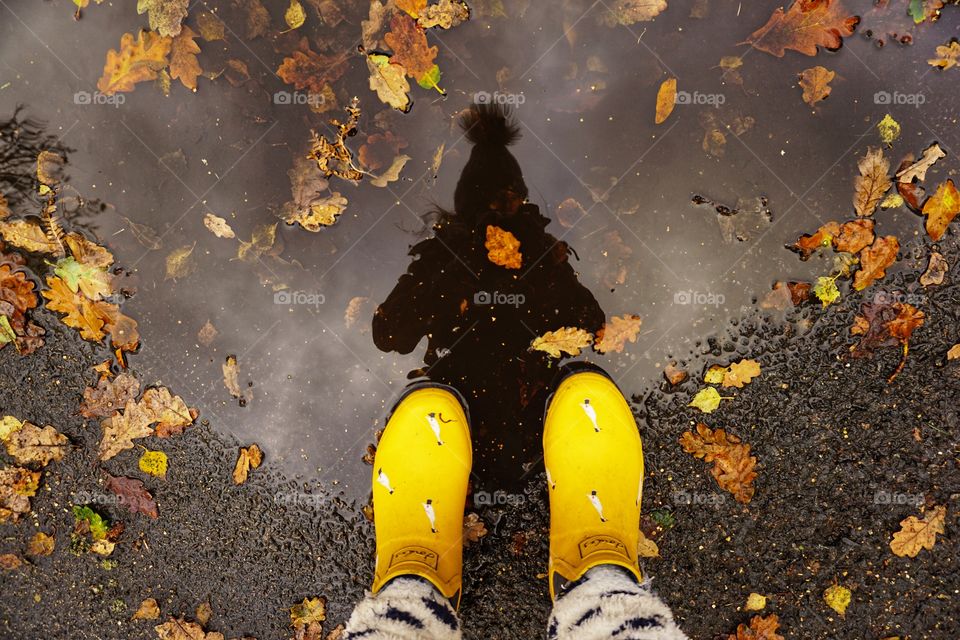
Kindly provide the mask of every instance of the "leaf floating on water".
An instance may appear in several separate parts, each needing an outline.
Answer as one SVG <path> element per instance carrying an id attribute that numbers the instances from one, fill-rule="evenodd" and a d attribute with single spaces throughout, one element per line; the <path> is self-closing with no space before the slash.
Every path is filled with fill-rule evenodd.
<path id="1" fill-rule="evenodd" d="M 882 198 L 890 188 L 891 182 L 888 176 L 889 168 L 889 160 L 884 157 L 881 149 L 868 149 L 866 154 L 858 163 L 859 175 L 855 180 L 855 191 L 853 202 L 857 215 L 861 217 L 871 216 Z"/>
<path id="2" fill-rule="evenodd" d="M 829 96 L 832 89 L 828 84 L 835 78 L 835 72 L 829 70 L 821 66 L 817 66 L 804 70 L 800 75 L 800 86 L 803 91 L 802 99 L 811 106 L 815 106 L 816 103 L 823 100 Z"/>
<path id="3" fill-rule="evenodd" d="M 639 22 L 652 20 L 667 8 L 667 0 L 614 0 L 613 2 L 605 3 L 598 7 L 597 22 L 608 27 L 623 26 L 629 26 Z"/>
<path id="4" fill-rule="evenodd" d="M 470 10 L 466 3 L 459 0 L 439 0 L 438 3 L 421 8 L 418 15 L 414 15 L 419 26 L 426 29 L 436 27 L 447 29 L 457 26 L 468 20 L 470 16 Z"/>
<path id="5" fill-rule="evenodd" d="M 327 196 L 314 201 L 304 210 L 298 210 L 290 208 L 284 216 L 284 220 L 288 225 L 297 223 L 307 231 L 318 232 L 323 227 L 333 225 L 345 209 L 348 203 L 347 199 L 338 192 L 334 192 Z"/>
<path id="6" fill-rule="evenodd" d="M 253 444 L 248 447 L 240 448 L 238 458 L 233 473 L 233 481 L 237 486 L 246 482 L 250 470 L 258 468 L 262 462 L 263 455 L 258 445 Z"/>
<path id="7" fill-rule="evenodd" d="M 721 383 L 723 387 L 730 387 L 741 388 L 752 381 L 752 379 L 760 375 L 761 371 L 761 367 L 756 360 L 748 359 L 743 359 L 726 367 Z"/>
<path id="8" fill-rule="evenodd" d="M 937 67 L 942 71 L 960 65 L 960 43 L 954 39 L 947 45 L 936 46 L 936 57 L 927 61 L 932 66 Z"/>
<path id="9" fill-rule="evenodd" d="M 591 346 L 594 337 L 588 332 L 582 329 L 574 327 L 565 327 L 554 331 L 550 331 L 535 339 L 531 342 L 530 349 L 544 352 L 553 358 L 561 358 L 563 353 L 572 356 L 580 355 L 581 349 Z"/>
<path id="10" fill-rule="evenodd" d="M 245 25 L 246 27 L 245 36 L 248 41 L 267 34 L 270 24 L 270 17 L 269 13 L 260 0 L 237 0 L 236 4 L 242 7 L 246 15 Z"/>
<path id="11" fill-rule="evenodd" d="M 378 176 L 374 176 L 370 181 L 370 184 L 377 187 L 385 187 L 390 183 L 399 179 L 400 173 L 405 165 L 410 160 L 410 156 L 404 155 L 398 155 L 393 161 L 388 169 Z"/>
<path id="12" fill-rule="evenodd" d="M 197 338 L 200 343 L 205 346 L 209 346 L 216 338 L 219 332 L 208 319 L 198 332 Z"/>
<path id="13" fill-rule="evenodd" d="M 376 92 L 380 100 L 392 107 L 403 112 L 408 112 L 412 104 L 409 98 L 410 86 L 405 76 L 406 72 L 402 66 L 391 62 L 390 57 L 380 54 L 367 54 L 367 63 L 370 76 L 369 83 L 370 89 Z"/>
<path id="14" fill-rule="evenodd" d="M 208 212 L 203 219 L 204 226 L 218 238 L 236 238 L 235 233 L 225 219 L 214 214 Z"/>
<path id="15" fill-rule="evenodd" d="M 192 256 L 196 243 L 195 241 L 193 244 L 180 247 L 169 254 L 166 259 L 166 272 L 165 279 L 181 279 L 187 277 L 195 271 L 197 266 Z"/>
<path id="16" fill-rule="evenodd" d="M 424 30 L 418 26 L 412 18 L 398 12 L 392 18 L 390 24 L 390 31 L 383 37 L 386 43 L 393 51 L 391 63 L 398 64 L 405 70 L 406 74 L 419 82 L 431 74 L 439 74 L 439 70 L 436 66 L 435 59 L 438 53 L 438 46 L 429 46 Z M 427 86 L 434 86 L 436 82 L 432 82 Z"/>
<path id="17" fill-rule="evenodd" d="M 299 28 L 305 23 L 306 17 L 305 11 L 299 0 L 290 0 L 290 4 L 285 13 L 285 21 L 291 31 Z"/>
<path id="18" fill-rule="evenodd" d="M 635 343 L 642 321 L 639 315 L 632 314 L 612 317 L 597 333 L 594 348 L 600 353 L 606 353 L 611 352 L 622 353 L 627 341 Z"/>
<path id="19" fill-rule="evenodd" d="M 131 233 L 137 241 L 141 245 L 150 250 L 158 250 L 162 248 L 162 243 L 160 235 L 150 227 L 146 225 L 134 222 L 128 218 L 123 217 L 129 226 Z"/>
<path id="20" fill-rule="evenodd" d="M 332 142 L 315 131 L 311 131 L 312 139 L 308 158 L 315 161 L 325 178 L 335 175 L 346 180 L 359 180 L 364 176 L 353 164 L 353 154 L 346 145 L 346 138 L 355 134 L 361 112 L 358 99 L 354 98 L 346 109 L 348 117 L 345 123 L 333 118 L 329 123 L 336 128 L 337 133 Z"/>
<path id="21" fill-rule="evenodd" d="M 239 366 L 236 356 L 232 355 L 228 355 L 225 362 L 222 366 L 224 385 L 232 396 L 240 401 L 240 406 L 246 406 L 246 397 L 240 387 L 238 378 L 239 374 Z"/>
<path id="22" fill-rule="evenodd" d="M 137 41 L 130 32 L 122 35 L 119 52 L 112 49 L 108 50 L 102 78 L 97 83 L 98 90 L 105 95 L 110 96 L 116 93 L 134 91 L 135 84 L 145 81 L 155 80 L 159 71 L 168 65 L 168 58 L 172 45 L 171 38 L 159 35 L 151 31 L 140 30 Z"/>
<path id="23" fill-rule="evenodd" d="M 104 270 L 77 262 L 72 256 L 58 261 L 55 266 L 54 273 L 62 279 L 73 293 L 81 292 L 88 300 L 97 301 L 112 294 L 112 277 Z"/>
<path id="24" fill-rule="evenodd" d="M 520 242 L 512 233 L 494 225 L 486 225 L 486 237 L 484 245 L 488 252 L 488 258 L 491 263 L 509 269 L 520 269 L 522 262 L 522 255 L 520 251 Z"/>
<path id="25" fill-rule="evenodd" d="M 877 280 L 882 279 L 886 274 L 885 270 L 896 261 L 899 250 L 899 242 L 895 236 L 877 237 L 871 246 L 863 249 L 860 253 L 861 268 L 854 274 L 854 289 L 861 291 Z"/>
<path id="26" fill-rule="evenodd" d="M 906 168 L 897 172 L 896 176 L 897 182 L 910 182 L 915 179 L 921 181 L 925 180 L 927 170 L 941 158 L 946 157 L 947 154 L 940 148 L 939 144 L 935 143 L 925 149 L 920 159 Z"/>
<path id="27" fill-rule="evenodd" d="M 750 455 L 750 445 L 741 442 L 739 438 L 719 428 L 714 430 L 702 422 L 696 425 L 696 433 L 689 431 L 682 434 L 680 443 L 684 451 L 707 463 L 714 462 L 711 473 L 719 486 L 732 494 L 737 501 L 746 504 L 750 502 L 754 494 L 753 482 L 757 475 L 755 471 L 757 459 Z"/>
<path id="28" fill-rule="evenodd" d="M 901 530 L 895 533 L 890 544 L 891 551 L 896 555 L 902 557 L 916 557 L 922 549 L 933 550 L 937 534 L 944 534 L 944 526 L 947 510 L 945 506 L 936 506 L 925 514 L 922 520 L 913 515 L 901 521 Z"/>
<path id="29" fill-rule="evenodd" d="M 249 262 L 255 262 L 265 255 L 278 255 L 283 247 L 276 247 L 276 234 L 277 224 L 262 224 L 255 227 L 249 242 L 241 240 L 237 255 L 238 259 Z"/>
<path id="30" fill-rule="evenodd" d="M 194 92 L 197 90 L 197 79 L 203 72 L 196 55 L 202 51 L 194 40 L 197 36 L 189 26 L 184 25 L 179 35 L 173 39 L 171 48 L 170 75 L 172 79 L 179 79 L 184 86 Z"/>
<path id="31" fill-rule="evenodd" d="M 960 213 L 960 195 L 952 180 L 952 178 L 940 184 L 936 192 L 924 204 L 922 211 L 923 215 L 927 217 L 926 222 L 926 231 L 932 240 L 939 241 L 943 236 L 952 220 Z"/>
<path id="32" fill-rule="evenodd" d="M 57 253 L 60 247 L 56 241 L 48 237 L 46 231 L 34 220 L 14 220 L 10 221 L 0 220 L 0 236 L 6 242 L 21 249 L 31 252 L 53 254 Z"/>
<path id="33" fill-rule="evenodd" d="M 783 57 L 787 48 L 809 56 L 816 56 L 818 46 L 833 51 L 842 47 L 843 38 L 852 35 L 861 18 L 849 14 L 840 0 L 795 0 L 785 13 L 782 6 L 775 10 L 766 24 L 748 37 L 742 44 L 749 44 L 757 49 L 778 57 Z"/>
<path id="34" fill-rule="evenodd" d="M 677 86 L 677 78 L 669 78 L 660 85 L 657 96 L 656 101 L 655 124 L 662 124 L 671 114 L 676 104 Z"/>
<path id="35" fill-rule="evenodd" d="M 711 413 L 718 408 L 722 399 L 732 399 L 720 395 L 716 389 L 712 387 L 706 387 L 697 393 L 688 405 L 696 408 L 705 413 Z"/>
<path id="36" fill-rule="evenodd" d="M 890 114 L 886 114 L 884 118 L 878 123 L 877 128 L 881 139 L 888 147 L 892 146 L 892 142 L 900 136 L 901 128 L 898 122 L 894 120 Z"/>
<path id="37" fill-rule="evenodd" d="M 181 31 L 181 22 L 187 17 L 189 0 L 137 0 L 137 14 L 148 12 L 150 28 L 163 36 L 177 36 Z"/>
<path id="38" fill-rule="evenodd" d="M 207 11 L 202 11 L 197 16 L 197 22 L 201 37 L 208 42 L 225 39 L 225 25 L 221 19 L 214 13 Z"/>

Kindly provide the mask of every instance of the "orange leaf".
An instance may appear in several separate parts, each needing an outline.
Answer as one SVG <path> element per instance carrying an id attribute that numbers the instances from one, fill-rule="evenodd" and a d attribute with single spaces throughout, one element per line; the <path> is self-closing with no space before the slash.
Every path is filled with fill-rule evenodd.
<path id="1" fill-rule="evenodd" d="M 81 337 L 86 340 L 93 341 L 101 341 L 105 334 L 103 328 L 107 319 L 102 312 L 101 303 L 95 303 L 78 293 L 72 292 L 66 282 L 55 276 L 47 276 L 47 284 L 49 289 L 42 292 L 43 296 L 48 299 L 47 307 L 51 310 L 67 314 L 62 320 L 66 325 L 80 330 Z"/>
<path id="2" fill-rule="evenodd" d="M 199 47 L 193 40 L 198 36 L 188 26 L 184 25 L 179 35 L 173 39 L 171 50 L 170 73 L 172 79 L 179 79 L 184 86 L 193 91 L 197 90 L 197 78 L 203 72 L 197 59 L 197 54 L 201 52 Z"/>
<path id="3" fill-rule="evenodd" d="M 512 233 L 494 225 L 487 225 L 485 247 L 488 251 L 488 259 L 494 264 L 510 269 L 520 269 L 522 262 L 522 255 L 519 250 L 520 242 Z"/>
<path id="4" fill-rule="evenodd" d="M 875 281 L 885 276 L 885 269 L 894 263 L 899 251 L 899 242 L 895 236 L 886 236 L 875 240 L 871 246 L 863 249 L 860 253 L 861 268 L 854 275 L 854 288 L 859 291 L 869 286 Z"/>
<path id="5" fill-rule="evenodd" d="M 857 253 L 872 244 L 875 238 L 874 231 L 874 220 L 865 218 L 851 221 L 840 225 L 839 232 L 833 239 L 833 244 L 835 249 L 842 252 Z"/>
<path id="6" fill-rule="evenodd" d="M 882 149 L 868 149 L 866 155 L 857 163 L 860 174 L 855 181 L 855 191 L 853 202 L 857 215 L 863 217 L 872 215 L 884 194 L 888 191 L 892 183 L 888 176 L 889 166 L 889 160 L 883 157 Z"/>
<path id="7" fill-rule="evenodd" d="M 409 76 L 419 81 L 432 71 L 438 51 L 437 46 L 429 47 L 424 29 L 418 27 L 413 19 L 406 15 L 398 13 L 393 16 L 391 23 L 391 31 L 384 36 L 385 43 L 395 52 L 391 59 L 391 63 L 400 64 Z"/>
<path id="8" fill-rule="evenodd" d="M 801 72 L 799 84 L 803 91 L 802 99 L 811 106 L 828 97 L 832 89 L 829 84 L 835 76 L 835 72 L 829 70 L 821 66 L 815 66 Z"/>
<path id="9" fill-rule="evenodd" d="M 612 317 L 596 334 L 595 349 L 600 353 L 616 352 L 622 353 L 626 342 L 635 343 L 642 321 L 639 315 L 624 315 Z"/>
<path id="10" fill-rule="evenodd" d="M 660 124 L 664 122 L 672 112 L 676 104 L 677 86 L 677 78 L 667 78 L 661 85 L 658 91 L 656 102 L 655 124 Z"/>
<path id="11" fill-rule="evenodd" d="M 727 640 L 784 640 L 783 636 L 777 633 L 779 626 L 778 615 L 772 614 L 767 617 L 757 615 L 750 620 L 749 627 L 745 624 L 739 624 L 736 633 L 728 635 Z"/>
<path id="12" fill-rule="evenodd" d="M 807 260 L 811 254 L 823 247 L 831 246 L 834 237 L 840 233 L 840 224 L 831 221 L 823 225 L 813 235 L 804 235 L 793 245 L 789 247 L 800 254 L 802 260 Z"/>
<path id="13" fill-rule="evenodd" d="M 711 473 L 721 488 L 732 493 L 737 501 L 745 504 L 749 503 L 754 493 L 753 481 L 757 475 L 755 471 L 756 458 L 750 455 L 750 445 L 741 443 L 739 438 L 720 429 L 713 430 L 703 423 L 698 423 L 695 433 L 688 431 L 681 435 L 680 443 L 685 451 L 706 462 L 714 462 Z"/>
<path id="14" fill-rule="evenodd" d="M 839 0 L 796 0 L 785 13 L 782 7 L 775 10 L 766 24 L 755 32 L 745 41 L 738 44 L 750 44 L 755 48 L 778 57 L 783 57 L 786 49 L 791 49 L 809 56 L 816 55 L 818 46 L 831 50 L 838 50 L 842 45 L 842 38 L 851 35 L 861 19 L 857 16 L 848 16 L 846 10 Z"/>
<path id="15" fill-rule="evenodd" d="M 427 0 L 397 0 L 396 5 L 397 7 L 415 19 L 419 16 L 419 12 L 427 6 Z"/>
<path id="16" fill-rule="evenodd" d="M 939 241 L 944 234 L 948 225 L 960 212 L 960 195 L 952 180 L 948 179 L 945 183 L 940 184 L 935 194 L 928 199 L 924 205 L 922 212 L 927 217 L 926 228 L 928 235 L 935 241 Z"/>
<path id="17" fill-rule="evenodd" d="M 167 57 L 172 47 L 172 39 L 153 32 L 140 30 L 137 42 L 130 33 L 125 33 L 121 38 L 119 53 L 111 48 L 107 54 L 103 75 L 96 86 L 104 95 L 112 95 L 117 92 L 128 92 L 133 90 L 136 83 L 156 79 L 157 73 L 167 65 Z"/>
<path id="18" fill-rule="evenodd" d="M 292 56 L 285 58 L 277 71 L 277 75 L 285 82 L 294 86 L 296 90 L 306 89 L 313 95 L 323 95 L 325 86 L 339 79 L 348 67 L 346 60 L 343 56 L 338 57 L 321 55 L 311 50 L 307 38 L 302 38 L 299 44 L 299 50 L 293 52 Z"/>

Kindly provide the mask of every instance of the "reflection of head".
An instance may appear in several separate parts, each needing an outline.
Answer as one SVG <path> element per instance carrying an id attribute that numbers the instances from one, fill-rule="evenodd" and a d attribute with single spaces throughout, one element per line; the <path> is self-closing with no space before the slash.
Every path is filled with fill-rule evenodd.
<path id="1" fill-rule="evenodd" d="M 493 105 L 474 105 L 462 120 L 468 139 L 475 145 L 455 190 L 455 214 L 443 213 L 432 234 L 409 250 L 414 259 L 374 316 L 372 330 L 373 341 L 382 351 L 411 352 L 427 336 L 424 367 L 409 374 L 454 386 L 469 400 L 475 445 L 475 470 L 484 481 L 494 479 L 503 487 L 521 477 L 520 463 L 539 457 L 539 438 L 546 391 L 556 372 L 556 362 L 529 347 L 534 337 L 565 327 L 578 327 L 594 334 L 602 325 L 605 315 L 591 292 L 579 281 L 566 244 L 545 231 L 549 221 L 534 204 L 525 202 L 527 191 L 518 162 L 505 147 L 520 135 L 503 110 Z M 520 268 L 510 268 L 491 262 L 486 245 L 487 228 L 495 225 L 519 241 Z"/>
<path id="2" fill-rule="evenodd" d="M 492 104 L 473 104 L 459 120 L 467 138 L 475 146 L 457 184 L 454 199 L 456 213 L 462 215 L 477 213 L 490 209 L 513 213 L 527 197 L 528 192 L 519 163 L 506 148 L 520 137 L 519 129 L 503 106 Z"/>

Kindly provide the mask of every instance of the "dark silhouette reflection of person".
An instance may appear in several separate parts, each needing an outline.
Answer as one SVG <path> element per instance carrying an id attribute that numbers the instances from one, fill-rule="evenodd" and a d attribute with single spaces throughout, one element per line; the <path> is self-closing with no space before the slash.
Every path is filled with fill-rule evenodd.
<path id="1" fill-rule="evenodd" d="M 423 367 L 408 375 L 450 385 L 464 394 L 470 408 L 475 448 L 474 469 L 484 487 L 517 488 L 524 473 L 523 464 L 536 462 L 540 451 L 540 428 L 548 386 L 556 372 L 555 362 L 542 352 L 528 350 L 533 337 L 564 327 L 579 327 L 595 333 L 604 323 L 604 313 L 590 291 L 581 284 L 569 260 L 571 249 L 544 230 L 549 221 L 534 204 L 527 202 L 528 191 L 519 164 L 507 147 L 519 138 L 519 130 L 502 106 L 473 104 L 459 121 L 474 148 L 456 186 L 453 212 L 440 211 L 433 236 L 414 245 L 408 253 L 415 258 L 386 300 L 377 308 L 373 322 L 373 339 L 380 350 L 410 353 L 425 335 L 429 339 Z M 521 268 L 511 269 L 491 263 L 485 244 L 489 224 L 510 232 L 520 241 Z"/>

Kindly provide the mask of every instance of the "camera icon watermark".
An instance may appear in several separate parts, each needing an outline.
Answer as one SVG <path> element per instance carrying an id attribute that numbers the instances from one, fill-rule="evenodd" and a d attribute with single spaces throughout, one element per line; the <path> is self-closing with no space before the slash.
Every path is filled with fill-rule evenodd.
<path id="1" fill-rule="evenodd" d="M 282 290 L 274 293 L 274 304 L 290 306 L 298 306 L 305 305 L 318 307 L 326 302 L 324 294 L 320 293 L 301 291 L 292 291 Z"/>
<path id="2" fill-rule="evenodd" d="M 524 104 L 526 99 L 524 94 L 508 93 L 502 93 L 498 91 L 491 93 L 484 91 L 473 93 L 473 102 L 477 104 L 493 104 L 518 106 Z"/>
<path id="3" fill-rule="evenodd" d="M 122 94 L 109 95 L 99 92 L 78 91 L 74 93 L 73 100 L 74 104 L 79 105 L 109 105 L 118 108 L 126 102 L 126 96 Z"/>
<path id="4" fill-rule="evenodd" d="M 884 490 L 880 490 L 874 493 L 873 500 L 873 504 L 898 506 L 901 505 L 908 505 L 918 507 L 924 504 L 925 500 L 923 494 L 915 494 L 892 492 Z"/>
<path id="5" fill-rule="evenodd" d="M 725 95 L 721 93 L 701 93 L 697 91 L 692 92 L 682 91 L 677 91 L 675 98 L 675 104 L 680 105 L 708 105 L 716 107 L 723 105 L 726 101 Z"/>
<path id="6" fill-rule="evenodd" d="M 518 506 L 524 504 L 527 497 L 521 494 L 508 493 L 501 490 L 497 490 L 492 493 L 481 491 L 474 493 L 473 498 L 475 506 L 501 506 L 505 505 L 514 506 Z"/>
<path id="7" fill-rule="evenodd" d="M 874 94 L 874 103 L 877 105 L 910 105 L 919 107 L 927 101 L 924 93 L 903 93 L 896 91 L 892 92 L 884 91 L 879 91 Z"/>
<path id="8" fill-rule="evenodd" d="M 873 300 L 873 304 L 884 305 L 890 305 L 898 303 L 911 305 L 915 307 L 927 303 L 927 296 L 920 294 L 905 293 L 898 291 L 891 291 L 879 290 L 874 293 Z"/>
<path id="9" fill-rule="evenodd" d="M 474 294 L 474 304 L 479 305 L 510 305 L 516 308 L 525 303 L 525 294 L 507 294 L 495 291 L 494 292 L 480 291 Z"/>
<path id="10" fill-rule="evenodd" d="M 690 290 L 683 290 L 675 293 L 673 298 L 674 304 L 683 305 L 713 306 L 718 307 L 725 303 L 725 296 L 719 293 L 694 291 Z"/>
<path id="11" fill-rule="evenodd" d="M 323 106 L 325 102 L 325 98 L 323 94 L 296 92 L 292 92 L 281 90 L 273 94 L 273 103 L 276 105 L 307 105 L 316 107 Z"/>
<path id="12" fill-rule="evenodd" d="M 680 506 L 685 505 L 690 506 L 694 505 L 699 506 L 716 506 L 724 504 L 727 498 L 725 494 L 717 493 L 707 493 L 689 492 L 681 490 L 671 493 L 671 500 L 674 505 Z"/>

